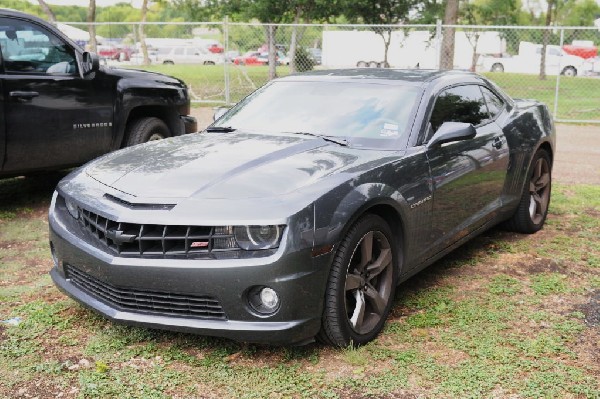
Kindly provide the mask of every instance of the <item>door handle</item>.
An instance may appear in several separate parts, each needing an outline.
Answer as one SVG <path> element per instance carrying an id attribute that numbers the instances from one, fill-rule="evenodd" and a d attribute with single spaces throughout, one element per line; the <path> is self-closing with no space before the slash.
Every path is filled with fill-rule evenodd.
<path id="1" fill-rule="evenodd" d="M 493 141 L 492 145 L 495 149 L 499 149 L 503 146 L 503 142 L 501 138 L 499 137 L 495 137 Z"/>
<path id="2" fill-rule="evenodd" d="M 11 91 L 9 94 L 11 98 L 23 99 L 24 100 L 29 100 L 40 95 L 39 94 L 38 92 L 30 91 Z"/>

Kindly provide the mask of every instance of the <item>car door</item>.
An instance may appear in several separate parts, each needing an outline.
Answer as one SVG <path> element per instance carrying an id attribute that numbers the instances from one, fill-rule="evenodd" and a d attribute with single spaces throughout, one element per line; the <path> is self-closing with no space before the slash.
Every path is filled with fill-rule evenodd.
<path id="1" fill-rule="evenodd" d="M 437 96 L 429 122 L 431 126 L 429 137 L 445 122 L 461 122 L 474 124 L 477 132 L 476 136 L 471 139 L 447 143 L 429 148 L 427 152 L 433 184 L 432 237 L 432 244 L 443 248 L 468 234 L 490 220 L 501 205 L 502 192 L 507 173 L 508 163 L 508 150 L 507 141 L 502 130 L 491 117 L 479 85 L 472 84 L 451 87 L 444 90 Z"/>
<path id="2" fill-rule="evenodd" d="M 0 47 L 3 63 L 0 77 L 4 99 L 6 152 L 2 172 L 14 172 L 74 165 L 82 163 L 109 151 L 112 139 L 113 101 L 111 84 L 100 77 L 83 79 L 79 74 L 75 51 L 70 44 L 37 23 L 16 18 L 0 17 Z"/>

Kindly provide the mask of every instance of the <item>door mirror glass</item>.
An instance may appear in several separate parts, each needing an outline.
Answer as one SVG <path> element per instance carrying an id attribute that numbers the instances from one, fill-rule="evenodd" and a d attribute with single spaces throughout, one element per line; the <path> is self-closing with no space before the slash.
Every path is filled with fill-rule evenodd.
<path id="1" fill-rule="evenodd" d="M 216 107 L 215 110 L 213 117 L 213 121 L 216 121 L 228 111 L 230 110 L 230 107 Z"/>
<path id="2" fill-rule="evenodd" d="M 428 149 L 429 148 L 449 142 L 471 139 L 476 136 L 476 130 L 472 124 L 459 122 L 444 122 L 435 133 L 427 145 Z"/>

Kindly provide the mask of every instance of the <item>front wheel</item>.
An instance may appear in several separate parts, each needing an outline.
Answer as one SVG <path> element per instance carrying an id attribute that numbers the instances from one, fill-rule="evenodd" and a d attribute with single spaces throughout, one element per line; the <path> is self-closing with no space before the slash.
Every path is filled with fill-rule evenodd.
<path id="1" fill-rule="evenodd" d="M 134 121 L 128 126 L 126 146 L 131 146 L 151 141 L 160 140 L 170 136 L 170 131 L 166 124 L 161 120 L 155 117 L 145 117 Z"/>
<path id="2" fill-rule="evenodd" d="M 517 232 L 530 234 L 539 231 L 544 225 L 547 215 L 551 193 L 551 163 L 549 154 L 544 150 L 538 150 L 535 154 L 531 165 L 519 205 L 513 216 L 506 222 L 509 229 Z"/>
<path id="3" fill-rule="evenodd" d="M 396 242 L 390 228 L 383 219 L 375 215 L 367 215 L 360 219 L 350 230 L 340 245 L 333 262 L 327 284 L 321 330 L 317 338 L 324 342 L 335 346 L 344 347 L 351 345 L 362 345 L 374 339 L 381 331 L 388 315 L 393 301 L 397 278 L 396 268 L 397 260 Z"/>
<path id="4" fill-rule="evenodd" d="M 504 68 L 502 64 L 500 63 L 494 63 L 491 68 L 491 72 L 501 73 L 504 72 Z"/>

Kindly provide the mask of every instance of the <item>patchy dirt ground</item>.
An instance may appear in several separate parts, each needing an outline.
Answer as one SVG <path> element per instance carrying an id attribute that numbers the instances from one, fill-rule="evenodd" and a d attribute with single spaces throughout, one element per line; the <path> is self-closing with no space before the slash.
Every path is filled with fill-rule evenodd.
<path id="1" fill-rule="evenodd" d="M 556 126 L 557 134 L 557 151 L 555 159 L 554 172 L 554 178 L 558 181 L 570 184 L 593 184 L 600 185 L 600 125 L 581 125 L 559 124 Z M 214 112 L 213 108 L 207 107 L 198 107 L 192 109 L 192 113 L 198 120 L 199 129 L 202 129 L 212 123 L 212 117 Z"/>

